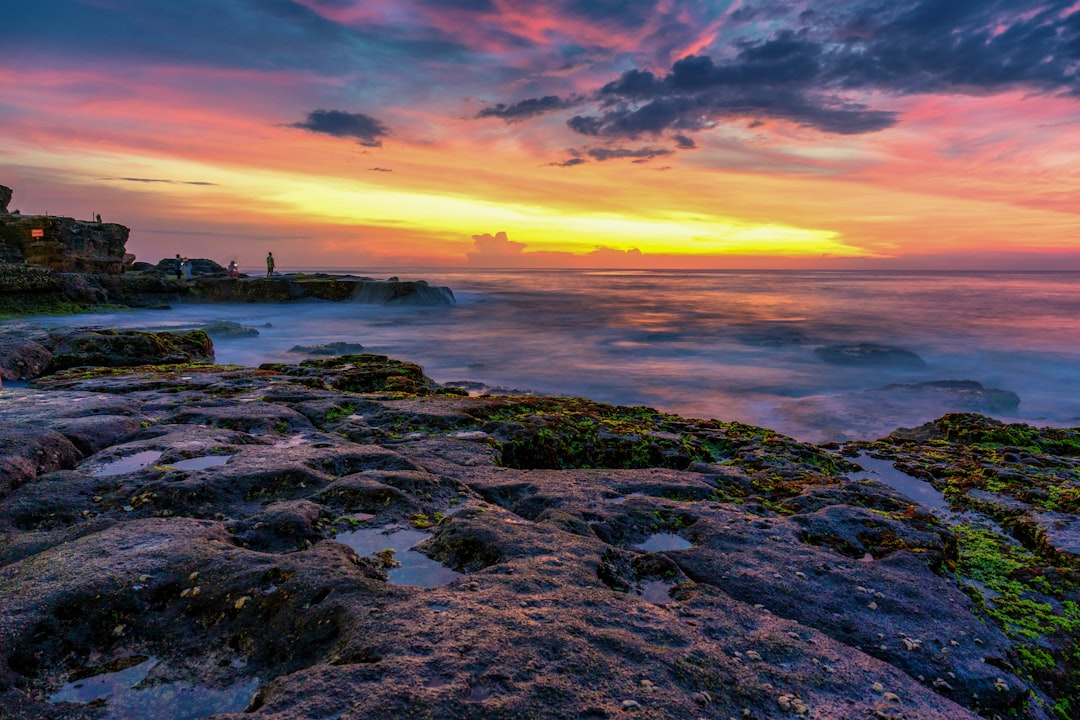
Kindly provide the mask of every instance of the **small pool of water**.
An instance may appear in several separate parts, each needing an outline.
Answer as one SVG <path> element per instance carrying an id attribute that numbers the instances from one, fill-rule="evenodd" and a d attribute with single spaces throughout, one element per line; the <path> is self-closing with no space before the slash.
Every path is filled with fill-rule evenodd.
<path id="1" fill-rule="evenodd" d="M 370 528 L 338 533 L 335 539 L 339 542 L 348 546 L 362 556 L 372 555 L 386 549 L 394 550 L 394 559 L 401 565 L 388 571 L 388 581 L 392 584 L 420 587 L 434 587 L 444 585 L 463 575 L 451 569 L 413 549 L 411 549 L 430 537 L 430 533 L 414 529 Z"/>
<path id="2" fill-rule="evenodd" d="M 222 689 L 197 686 L 184 682 L 168 682 L 162 683 L 146 682 L 148 675 L 158 664 L 158 660 L 149 658 L 142 662 L 122 670 L 98 675 L 67 683 L 49 698 L 50 703 L 67 702 L 84 704 L 104 700 L 105 720 L 142 720 L 146 718 L 156 718 L 162 720 L 195 720 L 217 714 L 243 712 L 259 688 L 259 681 L 255 679 Z"/>
<path id="3" fill-rule="evenodd" d="M 101 464 L 92 465 L 91 473 L 96 477 L 100 477 L 118 475 L 136 471 L 157 461 L 162 455 L 162 451 L 150 450 L 145 450 Z"/>
<path id="4" fill-rule="evenodd" d="M 88 703 L 99 699 L 106 698 L 115 693 L 125 691 L 133 687 L 146 678 L 152 668 L 158 664 L 155 658 L 148 658 L 143 661 L 121 670 L 96 675 L 67 683 L 49 697 L 51 703 L 60 702 Z"/>
<path id="5" fill-rule="evenodd" d="M 633 545 L 634 548 L 652 552 L 660 552 L 686 549 L 692 547 L 692 543 L 678 535 L 671 533 L 654 533 L 647 538 L 643 542 Z"/>
<path id="6" fill-rule="evenodd" d="M 891 460 L 874 458 L 864 452 L 852 460 L 863 467 L 866 472 L 854 472 L 847 475 L 848 479 L 858 479 L 869 476 L 889 486 L 927 508 L 940 512 L 950 513 L 949 507 L 942 493 L 930 483 L 895 468 Z"/>
<path id="7" fill-rule="evenodd" d="M 195 457 L 168 464 L 173 468 L 192 471 L 205 469 L 226 464 L 232 455 L 210 455 L 206 456 Z"/>
<path id="8" fill-rule="evenodd" d="M 616 495 L 618 494 L 605 495 L 600 498 L 602 502 L 610 504 L 621 504 L 625 502 L 630 498 L 635 497 L 643 497 L 643 493 L 637 492 L 633 492 L 625 495 Z"/>
<path id="9" fill-rule="evenodd" d="M 672 602 L 670 594 L 671 589 L 675 587 L 675 583 L 657 579 L 654 579 L 643 582 L 640 587 L 639 595 L 646 601 L 656 604 L 666 604 Z"/>

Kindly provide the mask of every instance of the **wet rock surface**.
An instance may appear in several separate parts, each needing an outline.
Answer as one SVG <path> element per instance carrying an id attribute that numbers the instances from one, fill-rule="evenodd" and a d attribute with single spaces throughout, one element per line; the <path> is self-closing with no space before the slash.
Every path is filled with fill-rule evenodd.
<path id="1" fill-rule="evenodd" d="M 874 443 L 852 443 L 844 452 L 862 451 L 889 461 L 909 475 L 921 479 L 940 492 L 952 515 L 948 525 L 958 544 L 954 567 L 961 587 L 988 621 L 1000 627 L 1012 645 L 1012 656 L 994 656 L 992 663 L 1003 667 L 1003 660 L 1026 672 L 1040 690 L 1053 699 L 1047 705 L 1057 717 L 1072 718 L 1080 713 L 1080 564 L 1080 428 L 1037 428 L 1024 424 L 1006 424 L 978 414 L 950 414 L 916 428 L 903 428 Z"/>
<path id="2" fill-rule="evenodd" d="M 45 332 L 25 322 L 0 324 L 0 378 L 8 380 L 26 380 L 50 372 L 78 367 L 126 367 L 144 365 L 178 364 L 213 361 L 214 355 L 212 342 L 205 331 L 163 331 L 117 330 L 89 327 Z"/>
<path id="3" fill-rule="evenodd" d="M 914 352 L 901 348 L 873 343 L 858 343 L 850 345 L 834 345 L 821 347 L 814 350 L 815 355 L 827 363 L 843 365 L 870 366 L 887 366 L 917 368 L 925 367 L 925 361 Z"/>
<path id="4" fill-rule="evenodd" d="M 430 381 L 417 366 L 375 355 L 353 355 L 252 368 L 198 364 L 59 371 L 0 394 L 0 598 L 0 715 L 15 718 L 103 718 L 130 701 L 113 694 L 77 703 L 68 684 L 130 672 L 133 695 L 148 703 L 154 689 L 181 688 L 216 717 L 425 718 L 1060 718 L 1075 717 L 1075 574 L 1068 521 L 1076 516 L 1077 431 L 1003 426 L 980 416 L 955 416 L 875 442 L 821 448 L 740 423 L 683 419 L 646 408 L 619 408 L 576 398 L 468 397 Z M 974 508 L 1000 504 L 998 529 L 954 526 L 861 471 L 850 459 L 862 451 L 895 460 Z M 406 553 L 419 553 L 448 574 L 429 586 L 394 581 Z M 1009 588 L 1037 607 L 1037 623 L 1010 614 Z M 345 542 L 360 530 L 368 537 L 365 555 Z"/>

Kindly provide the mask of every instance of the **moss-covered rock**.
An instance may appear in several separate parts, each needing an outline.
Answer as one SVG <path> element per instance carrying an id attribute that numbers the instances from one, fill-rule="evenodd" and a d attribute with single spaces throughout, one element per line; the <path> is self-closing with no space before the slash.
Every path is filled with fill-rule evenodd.
<path id="1" fill-rule="evenodd" d="M 278 364 L 264 364 L 259 368 L 280 372 L 292 377 L 318 380 L 319 385 L 339 391 L 361 393 L 390 393 L 402 395 L 429 395 L 437 392 L 437 384 L 425 375 L 421 367 L 413 363 L 404 362 L 373 354 L 348 354 L 330 358 L 305 360 L 298 365 Z"/>
<path id="2" fill-rule="evenodd" d="M 120 367 L 150 365 L 164 365 L 197 362 L 212 362 L 214 353 L 212 342 L 205 332 L 197 330 L 182 334 L 128 330 L 90 330 L 64 336 L 55 348 L 47 372 L 52 372 L 78 367 Z"/>

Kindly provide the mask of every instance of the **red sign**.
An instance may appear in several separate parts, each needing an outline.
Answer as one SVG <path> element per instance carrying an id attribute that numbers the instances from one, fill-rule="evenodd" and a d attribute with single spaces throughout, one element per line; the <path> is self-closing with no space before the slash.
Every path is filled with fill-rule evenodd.
<path id="1" fill-rule="evenodd" d="M 44 229 L 31 229 L 31 238 L 44 238 Z"/>

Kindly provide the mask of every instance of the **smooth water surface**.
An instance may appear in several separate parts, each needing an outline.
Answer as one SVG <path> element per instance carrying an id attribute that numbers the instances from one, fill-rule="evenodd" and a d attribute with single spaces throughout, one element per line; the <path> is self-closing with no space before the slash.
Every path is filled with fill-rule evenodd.
<path id="1" fill-rule="evenodd" d="M 102 674 L 67 683 L 49 698 L 50 702 L 86 703 L 104 700 L 105 720 L 144 720 L 148 718 L 163 720 L 194 720 L 218 714 L 242 712 L 249 704 L 259 687 L 259 681 L 254 679 L 227 688 L 219 689 L 192 685 L 185 682 L 172 682 L 156 683 L 146 681 L 149 674 L 159 664 L 156 659 L 149 657 L 146 661 L 120 671 Z"/>
<path id="2" fill-rule="evenodd" d="M 394 550 L 394 559 L 401 565 L 388 570 L 388 582 L 392 584 L 420 587 L 434 587 L 444 585 L 463 575 L 448 568 L 412 548 L 431 537 L 430 533 L 412 529 L 399 529 L 388 532 L 386 528 L 370 528 L 337 533 L 335 540 L 352 548 L 358 555 L 365 556 L 372 555 L 385 549 Z"/>
<path id="3" fill-rule="evenodd" d="M 294 346 L 356 341 L 368 351 L 418 363 L 438 382 L 463 381 L 489 387 L 581 396 L 618 404 L 642 404 L 687 416 L 739 421 L 766 426 L 807 441 L 877 438 L 900 426 L 918 425 L 950 411 L 981 409 L 999 419 L 1080 426 L 1080 359 L 1080 273 L 1048 273 L 641 271 L 628 272 L 392 270 L 361 274 L 426 280 L 453 288 L 459 304 L 451 307 L 395 307 L 314 301 L 295 304 L 183 304 L 164 311 L 144 310 L 34 320 L 43 326 L 92 324 L 119 327 L 182 327 L 228 319 L 259 330 L 259 336 L 215 341 L 219 363 L 298 362 L 306 357 L 288 350 Z M 881 363 L 836 365 L 813 351 L 818 348 L 861 343 L 886 345 L 917 354 L 926 366 Z M 972 381 L 1018 394 L 1019 407 L 1004 405 L 917 384 L 939 381 Z"/>
<path id="4" fill-rule="evenodd" d="M 692 543 L 676 534 L 670 533 L 654 533 L 641 543 L 635 544 L 631 547 L 651 552 L 661 552 L 686 549 L 692 547 Z"/>
<path id="5" fill-rule="evenodd" d="M 671 589 L 675 587 L 675 583 L 662 580 L 655 579 L 643 582 L 640 587 L 639 594 L 643 600 L 656 604 L 666 604 L 672 601 L 670 594 Z"/>
<path id="6" fill-rule="evenodd" d="M 93 466 L 91 471 L 94 476 L 101 477 L 124 474 L 141 469 L 157 461 L 161 456 L 163 452 L 152 450 L 145 450 L 104 463 Z"/>
<path id="7" fill-rule="evenodd" d="M 211 455 L 205 456 L 195 457 L 172 463 L 170 463 L 170 467 L 182 470 L 192 471 L 205 469 L 226 464 L 232 455 Z"/>
<path id="8" fill-rule="evenodd" d="M 951 512 L 943 494 L 929 482 L 906 473 L 894 467 L 892 460 L 874 458 L 864 452 L 851 460 L 864 468 L 865 472 L 853 472 L 846 476 L 851 479 L 870 477 L 891 487 L 917 503 L 933 511 L 947 513 Z"/>

